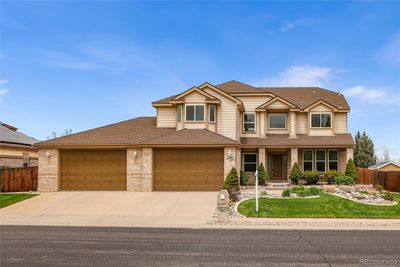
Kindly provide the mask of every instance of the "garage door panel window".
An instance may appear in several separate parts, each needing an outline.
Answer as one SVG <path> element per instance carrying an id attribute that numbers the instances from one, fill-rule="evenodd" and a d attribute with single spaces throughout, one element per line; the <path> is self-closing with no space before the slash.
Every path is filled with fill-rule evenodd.
<path id="1" fill-rule="evenodd" d="M 243 154 L 243 170 L 246 172 L 255 172 L 257 168 L 257 154 L 255 153 L 245 153 L 247 154 Z"/>
<path id="2" fill-rule="evenodd" d="M 189 122 L 203 122 L 204 120 L 204 105 L 186 105 L 186 113 L 185 120 Z"/>

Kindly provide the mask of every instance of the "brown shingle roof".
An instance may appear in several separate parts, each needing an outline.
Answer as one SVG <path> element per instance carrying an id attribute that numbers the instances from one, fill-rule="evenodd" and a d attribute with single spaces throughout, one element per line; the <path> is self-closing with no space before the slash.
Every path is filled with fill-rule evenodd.
<path id="1" fill-rule="evenodd" d="M 332 136 L 315 136 L 301 135 L 297 135 L 297 138 L 289 138 L 289 135 L 273 134 L 275 135 L 267 135 L 267 138 L 249 137 L 244 137 L 240 138 L 240 141 L 243 146 L 270 146 L 268 147 L 286 146 L 305 147 L 316 146 L 320 147 L 325 146 L 330 146 L 328 147 L 336 146 L 347 147 L 356 145 L 355 144 L 351 134 L 340 134 Z"/>
<path id="2" fill-rule="evenodd" d="M 258 93 L 271 93 L 284 99 L 295 105 L 301 109 L 304 109 L 309 106 L 320 100 L 322 100 L 339 109 L 340 110 L 346 110 L 350 109 L 350 108 L 345 98 L 342 94 L 317 87 L 254 87 L 240 82 L 234 81 L 230 81 L 217 85 L 217 87 L 226 92 L 230 94 L 237 94 L 241 93 L 245 94 Z"/>
<path id="3" fill-rule="evenodd" d="M 239 142 L 206 129 L 182 129 L 184 130 L 175 131 L 171 133 L 150 139 L 141 142 L 142 145 L 239 145 Z"/>
<path id="4" fill-rule="evenodd" d="M 139 142 L 162 135 L 175 132 L 175 128 L 156 128 L 156 117 L 139 117 L 128 120 L 93 129 L 57 138 L 42 142 L 36 143 L 35 146 L 40 147 L 74 146 L 89 146 L 94 145 L 98 146 L 105 145 L 137 145 Z"/>

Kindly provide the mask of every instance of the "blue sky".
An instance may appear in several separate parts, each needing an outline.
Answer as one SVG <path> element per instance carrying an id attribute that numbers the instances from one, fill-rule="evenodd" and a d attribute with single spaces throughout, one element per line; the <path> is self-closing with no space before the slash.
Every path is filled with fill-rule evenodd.
<path id="1" fill-rule="evenodd" d="M 1 1 L 0 12 L 0 98 L 1 120 L 17 126 L 22 131 L 39 139 L 45 139 L 53 131 L 60 132 L 68 128 L 75 132 L 139 116 L 156 114 L 150 102 L 171 95 L 207 81 L 216 84 L 233 79 L 254 85 L 271 86 L 319 86 L 346 94 L 352 109 L 349 120 L 351 133 L 364 129 L 374 140 L 378 152 L 383 145 L 388 146 L 394 159 L 400 159 L 400 18 L 400 2 L 357 1 L 353 2 L 177 2 L 78 1 L 8 2 Z"/>

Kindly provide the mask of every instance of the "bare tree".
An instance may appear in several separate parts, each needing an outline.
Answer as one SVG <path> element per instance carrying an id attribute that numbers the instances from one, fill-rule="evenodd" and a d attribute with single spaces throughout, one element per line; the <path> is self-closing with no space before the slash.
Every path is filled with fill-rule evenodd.
<path id="1" fill-rule="evenodd" d="M 391 159 L 391 150 L 388 146 L 384 145 L 381 148 L 381 154 L 380 161 L 390 161 Z"/>
<path id="2" fill-rule="evenodd" d="M 56 134 L 58 133 L 53 130 L 51 134 L 47 137 L 48 141 L 49 139 L 53 139 L 59 137 L 66 136 L 72 134 L 72 129 L 66 129 L 60 134 Z"/>

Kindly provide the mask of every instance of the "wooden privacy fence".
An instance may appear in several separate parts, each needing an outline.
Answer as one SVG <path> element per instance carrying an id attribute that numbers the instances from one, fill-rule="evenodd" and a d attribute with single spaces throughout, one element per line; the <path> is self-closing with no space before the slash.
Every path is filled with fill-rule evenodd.
<path id="1" fill-rule="evenodd" d="M 28 167 L 24 168 L 12 168 L 0 169 L 0 186 L 1 192 L 8 192 L 31 191 L 37 191 L 38 183 L 38 167 Z"/>
<path id="2" fill-rule="evenodd" d="M 356 182 L 360 184 L 365 184 L 382 185 L 385 190 L 391 191 L 400 192 L 400 171 L 383 171 L 373 170 L 362 168 L 358 168 L 357 170 L 357 174 L 358 176 Z"/>

